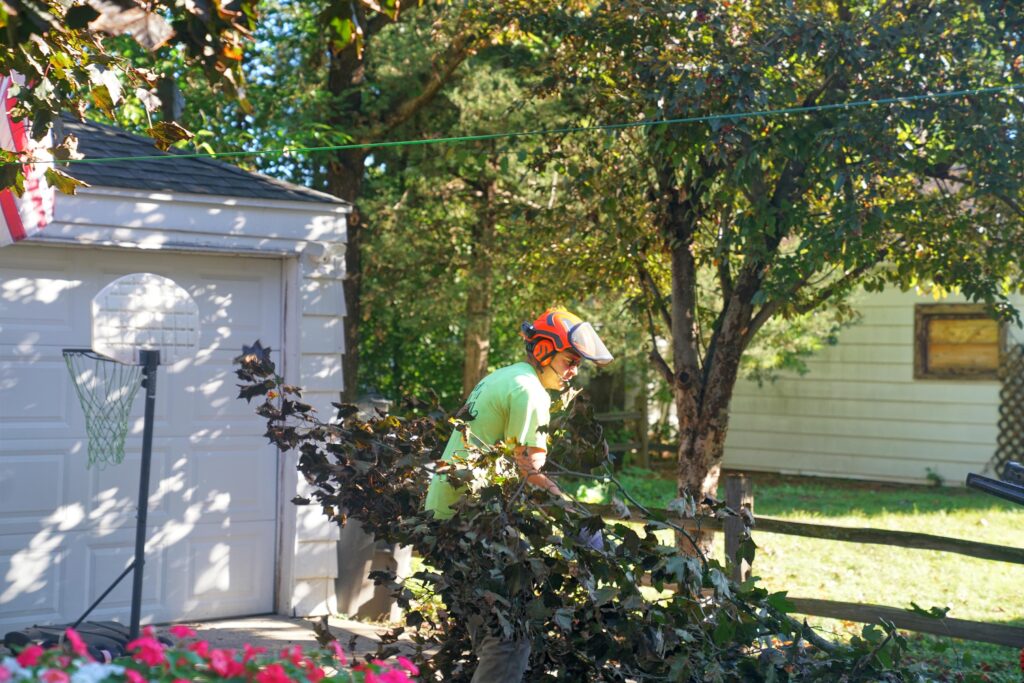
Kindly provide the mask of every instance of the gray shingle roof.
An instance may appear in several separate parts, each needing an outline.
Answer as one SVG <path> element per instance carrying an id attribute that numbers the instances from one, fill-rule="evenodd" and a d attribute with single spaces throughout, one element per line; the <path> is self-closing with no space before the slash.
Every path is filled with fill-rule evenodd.
<path id="1" fill-rule="evenodd" d="M 123 188 L 146 191 L 160 191 L 232 197 L 342 204 L 346 202 L 334 196 L 239 168 L 230 164 L 205 158 L 190 158 L 173 161 L 152 160 L 70 164 L 63 169 L 76 178 L 95 186 Z M 78 139 L 78 149 L 87 158 L 174 155 L 157 150 L 152 139 L 129 133 L 120 129 L 90 121 L 83 122 L 65 115 L 56 131 L 61 135 L 74 134 Z"/>

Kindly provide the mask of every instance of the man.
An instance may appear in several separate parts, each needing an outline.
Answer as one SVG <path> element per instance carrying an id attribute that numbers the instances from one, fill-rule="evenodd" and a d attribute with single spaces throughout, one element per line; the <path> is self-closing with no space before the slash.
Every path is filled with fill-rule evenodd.
<path id="1" fill-rule="evenodd" d="M 481 380 L 469 395 L 463 410 L 467 426 L 465 434 L 457 430 L 451 436 L 442 458 L 447 463 L 466 451 L 466 439 L 480 448 L 502 442 L 514 445 L 515 460 L 520 473 L 527 482 L 556 496 L 563 495 L 557 484 L 541 472 L 546 460 L 547 433 L 539 428 L 549 425 L 551 398 L 547 391 L 561 391 L 576 376 L 580 363 L 585 359 L 602 366 L 612 361 L 612 357 L 592 326 L 567 310 L 551 307 L 532 323 L 523 323 L 521 332 L 525 342 L 527 360 L 497 370 Z M 530 647 L 528 642 L 502 640 L 487 633 L 481 624 L 471 624 L 470 629 L 478 662 L 472 681 L 476 683 L 520 683 L 528 664 Z M 465 492 L 450 485 L 443 474 L 435 474 L 428 489 L 425 506 L 441 519 L 449 519 L 455 514 L 451 507 Z"/>

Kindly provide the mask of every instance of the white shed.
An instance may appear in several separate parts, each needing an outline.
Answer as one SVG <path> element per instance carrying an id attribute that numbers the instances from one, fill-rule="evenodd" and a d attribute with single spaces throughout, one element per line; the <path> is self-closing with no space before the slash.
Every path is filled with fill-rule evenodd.
<path id="1" fill-rule="evenodd" d="M 73 621 L 131 561 L 142 427 L 142 400 L 136 400 L 123 463 L 103 469 L 86 467 L 84 419 L 60 350 L 90 345 L 90 300 L 106 284 L 122 274 L 145 271 L 170 277 L 189 292 L 201 308 L 201 351 L 193 360 L 160 367 L 142 616 L 145 623 L 274 612 L 307 615 L 335 612 L 336 532 L 314 507 L 296 508 L 290 501 L 299 489 L 293 455 L 283 456 L 264 438 L 265 425 L 238 396 L 232 361 L 244 345 L 260 339 L 289 382 L 306 388 L 304 398 L 327 416 L 342 387 L 344 246 L 349 206 L 336 198 L 203 158 L 166 161 L 127 161 L 73 165 L 70 172 L 93 186 L 57 200 L 55 219 L 38 237 L 0 249 L 0 632 L 30 625 Z M 87 157 L 131 157 L 156 153 L 150 141 L 107 126 L 64 121 L 64 132 L 76 134 Z M 104 600 L 90 618 L 127 620 L 131 583 L 129 578 Z"/>
<path id="2" fill-rule="evenodd" d="M 951 485 L 963 485 L 967 472 L 981 472 L 996 452 L 1001 384 L 995 371 L 1008 343 L 1021 343 L 1020 330 L 1009 330 L 989 319 L 981 309 L 955 297 L 939 300 L 909 292 L 889 290 L 879 294 L 861 294 L 855 304 L 863 316 L 862 322 L 841 332 L 838 344 L 824 349 L 809 360 L 807 374 L 784 373 L 774 382 L 762 385 L 740 380 L 732 404 L 724 464 L 727 468 L 800 474 L 923 483 L 938 478 Z M 1019 296 L 1015 304 L 1024 310 Z"/>

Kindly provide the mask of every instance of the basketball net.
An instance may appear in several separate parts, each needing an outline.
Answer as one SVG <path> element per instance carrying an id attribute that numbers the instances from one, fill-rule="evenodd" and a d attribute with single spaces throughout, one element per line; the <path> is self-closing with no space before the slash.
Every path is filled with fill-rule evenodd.
<path id="1" fill-rule="evenodd" d="M 127 365 L 107 358 L 87 349 L 64 349 L 63 354 L 85 416 L 87 437 L 88 467 L 97 466 L 100 470 L 109 464 L 120 464 L 123 460 L 125 452 L 124 448 L 133 401 L 141 385 L 143 370 L 140 365 Z"/>

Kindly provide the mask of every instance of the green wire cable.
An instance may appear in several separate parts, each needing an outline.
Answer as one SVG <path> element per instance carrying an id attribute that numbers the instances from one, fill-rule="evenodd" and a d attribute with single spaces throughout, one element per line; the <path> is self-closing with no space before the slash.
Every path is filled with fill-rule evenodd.
<path id="1" fill-rule="evenodd" d="M 263 155 L 292 155 L 360 149 L 367 150 L 395 147 L 468 142 L 571 134 L 585 132 L 622 130 L 632 128 L 675 125 L 755 118 L 764 118 L 887 105 L 1016 91 L 1024 88 L 1024 84 L 1010 85 L 929 93 L 858 101 L 721 114 L 713 114 L 680 118 L 642 121 L 485 134 L 394 141 L 372 142 L 310 147 L 216 153 L 205 152 L 115 157 L 99 157 L 65 160 L 60 163 L 99 163 L 129 161 L 158 161 L 172 159 L 245 157 Z M 5 166 L 21 162 L 6 162 Z M 51 163 L 47 162 L 27 162 L 32 163 Z"/>

